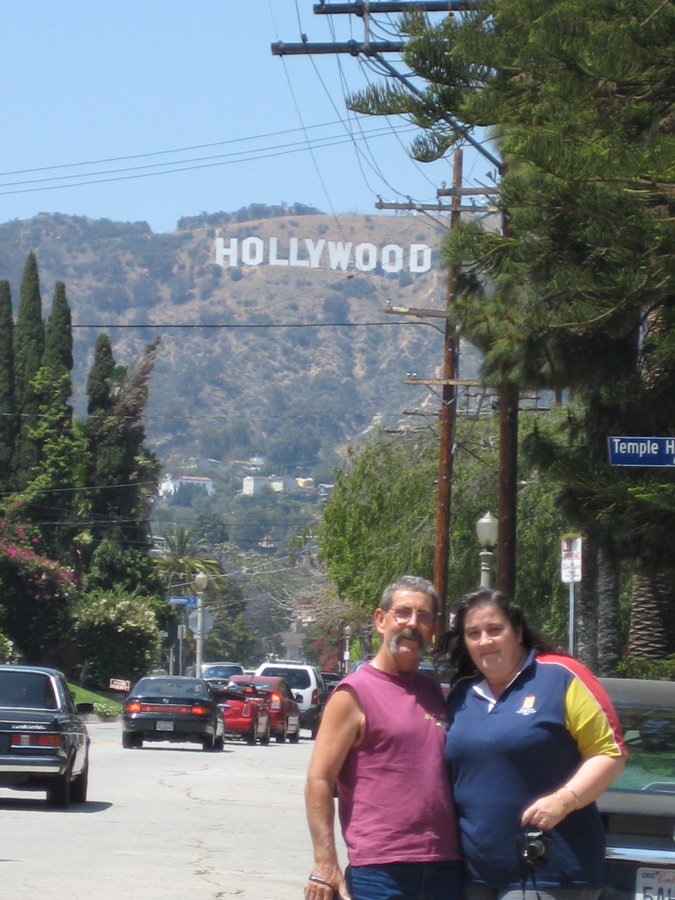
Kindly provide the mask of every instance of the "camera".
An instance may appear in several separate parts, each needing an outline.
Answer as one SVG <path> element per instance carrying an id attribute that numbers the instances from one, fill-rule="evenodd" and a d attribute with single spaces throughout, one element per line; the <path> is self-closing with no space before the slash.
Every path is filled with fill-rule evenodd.
<path id="1" fill-rule="evenodd" d="M 522 859 L 526 862 L 532 865 L 543 865 L 546 861 L 550 853 L 553 842 L 553 836 L 538 829 L 528 829 L 525 833 L 522 846 Z"/>

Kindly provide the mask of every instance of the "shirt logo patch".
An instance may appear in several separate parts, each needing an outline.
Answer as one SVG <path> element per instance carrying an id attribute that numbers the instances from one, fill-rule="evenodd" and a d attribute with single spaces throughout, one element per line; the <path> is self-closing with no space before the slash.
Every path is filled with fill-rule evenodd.
<path id="1" fill-rule="evenodd" d="M 528 695 L 524 700 L 521 708 L 517 710 L 517 714 L 524 715 L 530 715 L 536 713 L 536 709 L 534 707 L 535 699 L 534 695 Z"/>

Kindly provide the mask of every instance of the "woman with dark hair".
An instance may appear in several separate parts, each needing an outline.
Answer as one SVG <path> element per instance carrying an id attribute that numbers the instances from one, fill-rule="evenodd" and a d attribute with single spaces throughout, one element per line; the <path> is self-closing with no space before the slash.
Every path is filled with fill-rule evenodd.
<path id="1" fill-rule="evenodd" d="M 518 604 L 501 593 L 482 588 L 467 594 L 454 609 L 450 629 L 441 638 L 437 654 L 450 670 L 452 687 L 449 699 L 450 723 L 446 738 L 445 756 L 451 777 L 466 869 L 466 900 L 528 900 L 528 895 L 555 900 L 596 900 L 604 882 L 604 827 L 594 801 L 624 769 L 626 752 L 617 717 L 606 694 L 589 670 L 554 646 L 530 626 Z M 533 858 L 542 848 L 542 857 Z"/>

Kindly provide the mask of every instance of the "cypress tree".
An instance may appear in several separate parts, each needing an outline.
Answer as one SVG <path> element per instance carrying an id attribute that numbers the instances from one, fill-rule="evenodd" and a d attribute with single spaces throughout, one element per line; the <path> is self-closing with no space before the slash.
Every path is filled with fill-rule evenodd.
<path id="1" fill-rule="evenodd" d="M 41 366 L 44 353 L 45 335 L 36 254 L 31 250 L 26 261 L 20 291 L 20 297 L 14 334 L 14 354 L 16 405 L 19 416 L 19 439 L 14 461 L 16 485 L 20 490 L 26 485 L 38 462 L 38 449 L 28 434 L 27 425 L 35 425 L 39 409 L 39 400 L 31 383 Z"/>
<path id="2" fill-rule="evenodd" d="M 72 321 L 71 312 L 67 300 L 64 282 L 56 282 L 51 311 L 45 331 L 45 346 L 43 364 L 52 370 L 54 374 L 71 373 L 73 366 L 73 352 Z"/>
<path id="3" fill-rule="evenodd" d="M 17 430 L 14 371 L 13 333 L 14 329 L 11 304 L 10 286 L 8 281 L 1 279 L 0 284 L 0 490 L 7 492 L 11 485 L 11 466 Z"/>

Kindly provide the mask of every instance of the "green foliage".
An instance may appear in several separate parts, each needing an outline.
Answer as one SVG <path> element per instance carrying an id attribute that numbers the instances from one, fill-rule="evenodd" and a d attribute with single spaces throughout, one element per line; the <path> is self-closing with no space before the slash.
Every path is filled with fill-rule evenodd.
<path id="1" fill-rule="evenodd" d="M 71 313 L 66 297 L 66 290 L 63 282 L 56 282 L 51 311 L 47 323 L 45 334 L 45 348 L 42 364 L 52 370 L 55 374 L 70 373 L 73 367 L 73 346 Z"/>
<path id="2" fill-rule="evenodd" d="M 385 585 L 401 574 L 408 573 L 429 577 L 433 576 L 433 552 L 435 520 L 435 497 L 434 480 L 437 473 L 437 450 L 434 442 L 422 435 L 414 434 L 393 439 L 383 436 L 359 451 L 350 450 L 344 470 L 338 473 L 333 492 L 325 510 L 318 532 L 321 559 L 326 561 L 328 575 L 342 597 L 347 597 L 369 611 L 373 609 Z"/>
<path id="3" fill-rule="evenodd" d="M 618 673 L 624 677 L 653 680 L 675 681 L 675 654 L 660 660 L 651 660 L 633 657 L 625 657 L 618 665 Z"/>
<path id="4" fill-rule="evenodd" d="M 69 683 L 69 688 L 76 704 L 83 703 L 92 703 L 94 707 L 94 714 L 102 718 L 113 718 L 121 715 L 123 704 L 114 700 L 101 696 L 78 685 Z"/>
<path id="5" fill-rule="evenodd" d="M 14 368 L 13 337 L 14 326 L 12 314 L 10 287 L 8 280 L 0 280 L 0 491 L 7 492 L 11 485 L 11 469 L 18 423 L 16 417 Z"/>
<path id="6" fill-rule="evenodd" d="M 159 660 L 160 642 L 157 618 L 152 603 L 146 598 L 119 589 L 112 591 L 94 591 L 82 601 L 76 613 L 73 635 L 83 657 L 87 660 L 89 681 L 94 687 L 106 688 L 111 678 L 123 678 L 133 682 L 151 670 Z"/>
<path id="7" fill-rule="evenodd" d="M 6 638 L 13 642 L 15 650 L 28 662 L 35 663 L 64 665 L 68 662 L 71 649 L 72 605 L 76 597 L 75 579 L 72 571 L 37 553 L 38 538 L 30 535 L 22 525 L 12 526 L 2 521 L 0 528 L 0 627 Z"/>

